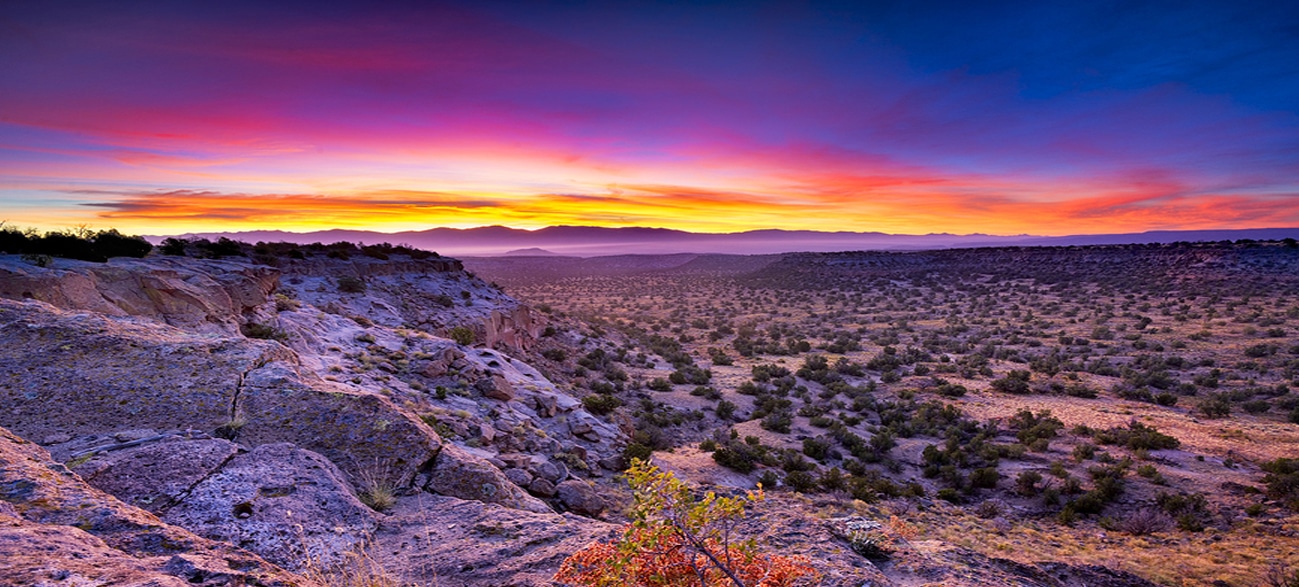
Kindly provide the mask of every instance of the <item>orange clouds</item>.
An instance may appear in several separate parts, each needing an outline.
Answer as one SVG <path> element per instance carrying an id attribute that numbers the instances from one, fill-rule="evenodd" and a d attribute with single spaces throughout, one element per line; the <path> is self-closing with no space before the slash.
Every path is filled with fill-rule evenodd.
<path id="1" fill-rule="evenodd" d="M 526 197 L 408 190 L 385 190 L 345 195 L 259 194 L 180 190 L 163 192 L 101 193 L 84 205 L 95 209 L 99 226 L 170 226 L 179 231 L 264 229 L 311 230 L 336 226 L 394 231 L 443 226 L 467 227 L 497 224 L 528 228 L 556 225 L 669 227 L 700 232 L 736 232 L 764 228 L 872 231 L 917 234 L 932 232 L 1055 235 L 1159 230 L 1299 225 L 1299 213 L 1287 198 L 1177 193 L 1158 188 L 1143 190 L 1115 189 L 1049 201 L 1005 196 L 993 185 L 956 186 L 928 181 L 888 181 L 848 190 L 842 183 L 824 189 L 727 191 L 658 185 L 621 185 L 600 194 L 539 194 Z"/>

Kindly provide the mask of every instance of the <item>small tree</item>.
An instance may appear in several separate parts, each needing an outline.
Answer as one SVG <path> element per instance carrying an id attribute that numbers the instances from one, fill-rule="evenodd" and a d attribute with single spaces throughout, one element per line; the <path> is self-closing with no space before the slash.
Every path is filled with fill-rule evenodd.
<path id="1" fill-rule="evenodd" d="M 610 543 L 596 542 L 573 554 L 563 562 L 554 579 L 559 582 L 584 587 L 630 586 L 635 587 L 697 585 L 701 587 L 788 587 L 803 577 L 812 577 L 816 574 L 805 557 L 762 554 L 752 539 L 737 542 L 732 535 L 742 518 L 745 504 L 763 500 L 762 490 L 748 493 L 744 498 L 719 497 L 710 491 L 696 501 L 687 485 L 673 475 L 638 459 L 626 473 L 635 495 L 632 518 L 620 539 Z"/>

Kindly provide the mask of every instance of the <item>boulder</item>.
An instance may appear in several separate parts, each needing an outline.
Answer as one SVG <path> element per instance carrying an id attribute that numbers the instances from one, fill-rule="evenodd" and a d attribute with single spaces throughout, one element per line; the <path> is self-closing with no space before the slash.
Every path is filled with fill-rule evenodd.
<path id="1" fill-rule="evenodd" d="M 537 467 L 535 472 L 537 476 L 541 477 L 553 483 L 559 483 L 568 478 L 569 472 L 565 463 L 554 461 L 546 461 Z"/>
<path id="2" fill-rule="evenodd" d="M 479 502 L 426 494 L 417 498 L 402 500 L 385 519 L 377 534 L 372 552 L 378 562 L 401 579 L 401 585 L 440 585 L 444 587 L 554 587 L 553 576 L 565 558 L 594 541 L 609 541 L 621 531 L 619 526 L 570 514 L 549 512 L 535 513 Z"/>
<path id="3" fill-rule="evenodd" d="M 345 472 L 348 479 L 358 482 L 366 471 L 379 466 L 395 471 L 397 486 L 409 485 L 418 469 L 434 459 L 443 444 L 438 435 L 423 422 L 393 405 L 387 398 L 316 380 L 310 382 L 292 378 L 263 382 L 256 374 L 263 369 L 257 369 L 247 376 L 239 396 L 237 418 L 242 424 L 238 431 L 238 441 L 251 444 L 288 442 L 323 455 Z M 263 367 L 274 370 L 274 366 Z"/>
<path id="4" fill-rule="evenodd" d="M 547 498 L 553 497 L 556 493 L 556 489 L 554 483 L 543 478 L 534 478 L 527 487 L 529 492 L 540 497 Z"/>
<path id="5" fill-rule="evenodd" d="M 280 274 L 275 268 L 230 261 L 166 258 L 135 259 L 115 258 L 106 263 L 93 263 L 59 259 L 54 267 L 42 268 L 22 262 L 15 257 L 0 258 L 0 298 L 40 300 L 66 310 L 86 310 L 110 315 L 142 317 L 208 334 L 237 335 L 242 313 L 266 302 L 268 295 L 278 287 Z"/>
<path id="6" fill-rule="evenodd" d="M 525 351 L 531 348 L 539 337 L 545 325 L 543 317 L 536 316 L 527 305 L 520 305 L 507 309 L 493 309 L 485 322 L 486 331 L 485 340 L 488 347 L 495 347 L 499 345 L 512 349 Z"/>
<path id="7" fill-rule="evenodd" d="M 548 512 L 553 511 L 541 501 L 529 495 L 508 479 L 500 470 L 483 459 L 473 456 L 460 447 L 448 443 L 444 445 L 430 473 L 427 489 L 439 494 L 503 505 L 509 507 L 536 512 Z"/>
<path id="8" fill-rule="evenodd" d="M 56 435 L 81 436 L 112 430 L 192 428 L 209 432 L 229 422 L 241 375 L 262 360 L 289 352 L 275 343 L 237 339 L 215 339 L 156 324 L 120 320 L 97 314 L 65 312 L 39 302 L 0 301 L 0 375 L 0 424 L 24 437 L 44 438 Z"/>
<path id="9" fill-rule="evenodd" d="M 296 354 L 276 342 L 203 336 L 163 325 L 117 320 L 101 315 L 63 312 L 44 303 L 0 300 L 0 386 L 0 424 L 22 435 L 44 438 L 59 434 L 83 436 L 115 429 L 192 429 L 222 433 L 248 445 L 289 442 L 327 457 L 354 479 L 377 463 L 398 471 L 398 484 L 408 484 L 417 470 L 435 458 L 442 444 L 436 433 L 380 395 L 365 393 L 300 374 Z"/>
<path id="10" fill-rule="evenodd" d="M 515 391 L 512 385 L 503 377 L 499 375 L 492 375 L 479 380 L 475 384 L 475 388 L 486 397 L 507 402 L 515 399 Z"/>
<path id="11" fill-rule="evenodd" d="M 525 470 L 517 468 L 504 469 L 504 473 L 507 479 L 508 479 L 516 485 L 522 487 L 526 487 L 533 481 L 533 475 Z"/>
<path id="12" fill-rule="evenodd" d="M 590 483 L 579 479 L 572 479 L 559 483 L 555 488 L 560 502 L 570 511 L 585 516 L 597 516 L 602 513 L 607 506 L 604 500 Z"/>

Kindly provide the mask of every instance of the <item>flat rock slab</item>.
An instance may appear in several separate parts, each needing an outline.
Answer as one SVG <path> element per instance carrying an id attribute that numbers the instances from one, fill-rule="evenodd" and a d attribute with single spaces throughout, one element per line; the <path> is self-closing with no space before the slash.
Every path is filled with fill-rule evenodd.
<path id="1" fill-rule="evenodd" d="M 182 526 L 205 537 L 238 545 L 290 570 L 303 570 L 309 557 L 318 565 L 328 566 L 341 560 L 344 555 L 368 542 L 377 524 L 377 514 L 358 500 L 340 470 L 322 456 L 284 443 L 261 445 L 247 453 L 235 456 L 218 471 L 204 478 L 179 503 L 165 510 L 162 517 L 166 522 Z"/>
<path id="2" fill-rule="evenodd" d="M 591 542 L 611 540 L 622 530 L 619 526 L 568 514 L 536 513 L 450 497 L 422 494 L 401 498 L 376 534 L 371 554 L 382 565 L 408 584 L 448 587 L 552 587 L 554 583 L 551 578 L 565 558 Z"/>
<path id="3" fill-rule="evenodd" d="M 0 427 L 0 576 L 6 584 L 59 585 L 214 585 L 244 584 L 271 587 L 306 587 L 314 584 L 280 569 L 250 552 L 197 536 L 182 528 L 166 524 L 150 513 L 127 504 L 85 483 L 81 478 L 51 458 L 45 450 Z"/>
<path id="4" fill-rule="evenodd" d="M 177 438 L 99 454 L 84 462 L 76 465 L 73 470 L 94 487 L 109 493 L 126 502 L 156 514 L 174 504 L 200 481 L 219 469 L 240 451 L 238 444 L 222 439 L 189 440 Z"/>

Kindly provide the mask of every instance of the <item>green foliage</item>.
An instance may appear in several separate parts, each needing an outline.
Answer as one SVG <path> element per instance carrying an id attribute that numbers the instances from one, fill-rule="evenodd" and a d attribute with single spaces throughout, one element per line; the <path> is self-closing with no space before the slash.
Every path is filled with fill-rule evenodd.
<path id="1" fill-rule="evenodd" d="M 449 338 L 458 344 L 466 346 L 473 344 L 477 338 L 476 333 L 470 328 L 463 326 L 457 326 L 450 329 L 447 334 Z"/>
<path id="2" fill-rule="evenodd" d="M 991 385 L 994 390 L 1006 393 L 1017 394 L 1027 394 L 1031 392 L 1029 382 L 1031 375 L 1030 371 L 1019 370 L 1012 370 L 1004 377 L 993 381 Z"/>
<path id="3" fill-rule="evenodd" d="M 593 414 L 600 415 L 605 415 L 610 413 L 615 409 L 623 405 L 623 401 L 613 395 L 596 394 L 587 396 L 582 399 L 582 403 L 587 410 Z"/>
<path id="4" fill-rule="evenodd" d="M 731 420 L 738 405 L 725 399 L 719 401 L 715 408 L 715 413 L 718 418 L 724 420 Z"/>
<path id="5" fill-rule="evenodd" d="M 1174 437 L 1162 433 L 1133 419 L 1127 428 L 1117 427 L 1106 430 L 1094 432 L 1094 439 L 1103 444 L 1126 446 L 1134 451 L 1142 449 L 1149 450 L 1172 449 L 1179 447 L 1181 443 Z"/>
<path id="6" fill-rule="evenodd" d="M 1272 461 L 1261 463 L 1260 467 L 1267 473 L 1262 480 L 1266 486 L 1266 494 L 1272 499 L 1278 500 L 1292 510 L 1299 511 L 1299 459 L 1279 458 Z"/>
<path id="7" fill-rule="evenodd" d="M 264 339 L 282 341 L 287 340 L 288 336 L 286 332 L 279 328 L 270 325 L 253 322 L 249 322 L 241 326 L 241 331 L 247 338 Z"/>
<path id="8" fill-rule="evenodd" d="M 1231 403 L 1227 394 L 1221 393 L 1217 393 L 1209 396 L 1202 400 L 1197 407 L 1198 411 L 1207 418 L 1223 418 L 1229 416 L 1231 412 Z"/>
<path id="9" fill-rule="evenodd" d="M 631 442 L 625 448 L 623 452 L 623 457 L 626 462 L 632 462 L 648 460 L 652 455 L 653 449 L 647 445 L 636 442 Z"/>

